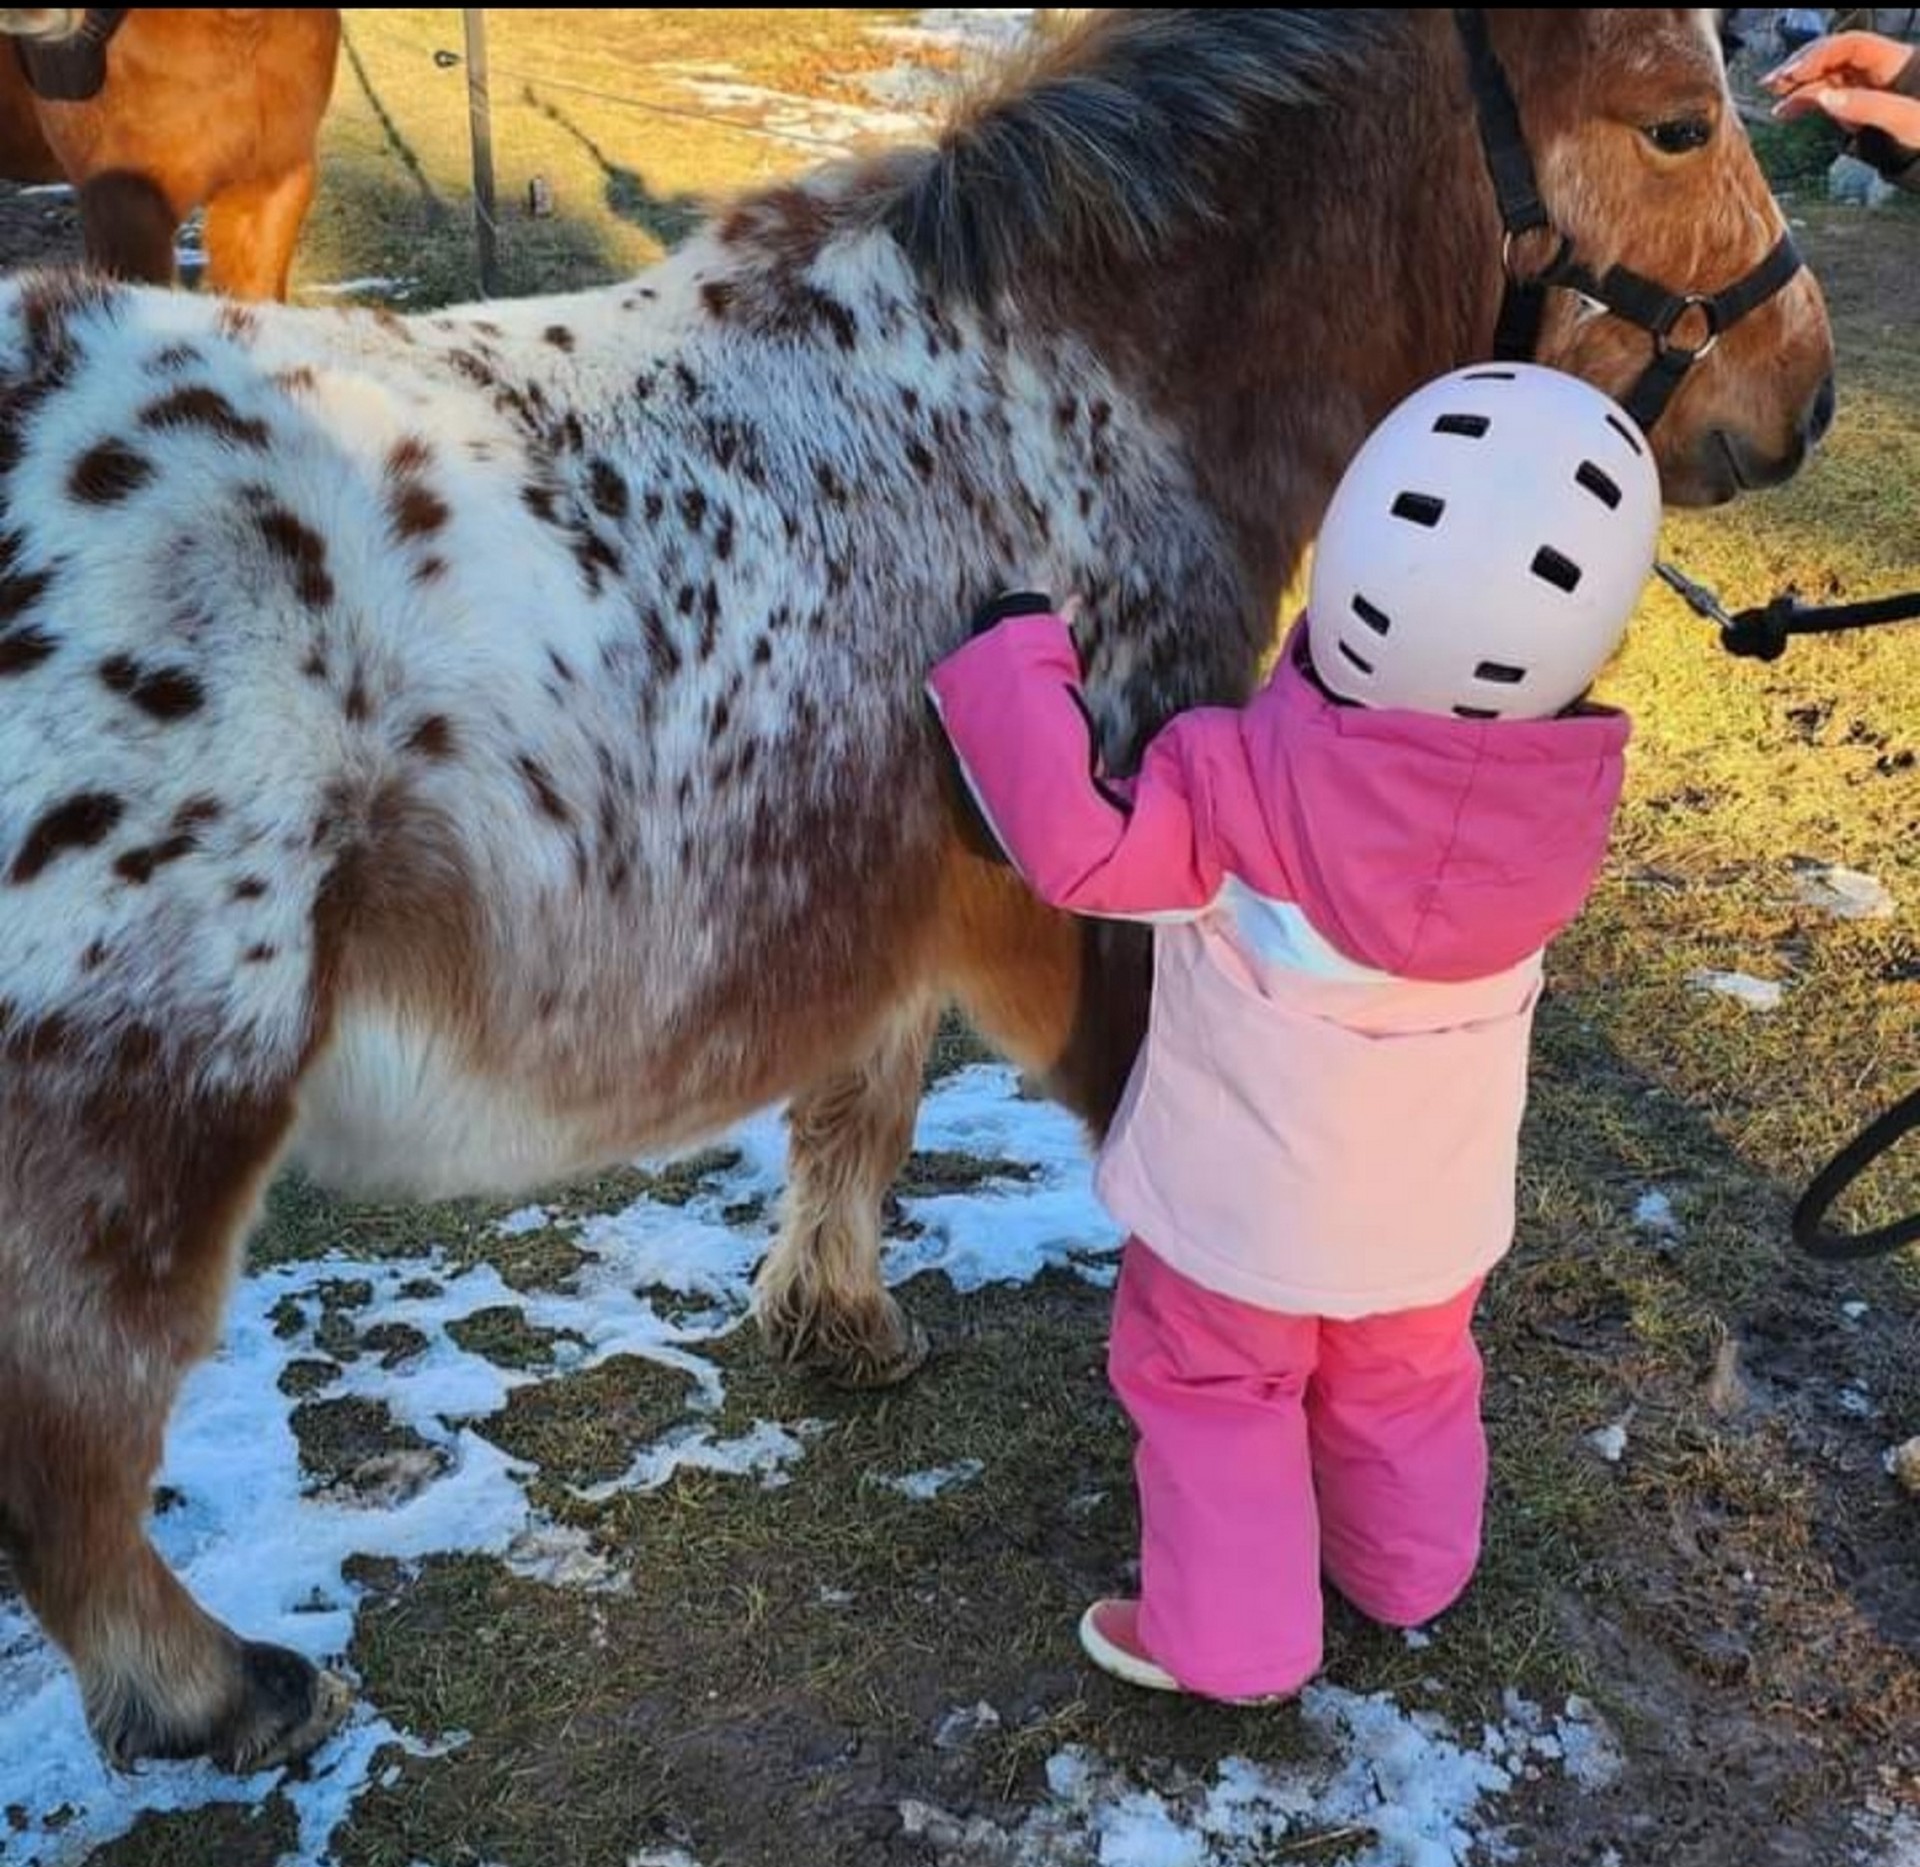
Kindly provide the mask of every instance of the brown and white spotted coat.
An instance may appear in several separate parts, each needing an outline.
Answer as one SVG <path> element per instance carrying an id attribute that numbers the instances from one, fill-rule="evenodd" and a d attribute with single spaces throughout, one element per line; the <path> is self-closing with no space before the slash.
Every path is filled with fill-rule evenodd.
<path id="1" fill-rule="evenodd" d="M 877 1278 L 878 1203 L 908 1143 L 927 1036 L 950 998 L 1097 1123 L 1112 1106 L 1141 1028 L 1143 950 L 1123 933 L 1080 934 L 957 844 L 919 691 L 980 601 L 1011 581 L 1079 593 L 1095 623 L 1089 690 L 1117 757 L 1175 707 L 1245 691 L 1279 591 L 1346 456 L 1393 399 L 1484 344 L 1498 287 L 1497 234 L 1445 15 L 1132 11 L 1100 19 L 963 119 L 937 151 L 887 157 L 745 201 L 660 268 L 618 289 L 416 318 L 251 307 L 47 278 L 0 293 L 0 1531 L 36 1610 L 76 1661 L 97 1732 L 116 1756 L 205 1751 L 236 1765 L 300 1751 L 338 1715 L 338 1694 L 294 1656 L 244 1643 L 198 1611 L 144 1541 L 142 1503 L 179 1373 L 212 1343 L 239 1242 L 267 1175 L 290 1155 L 334 1187 L 427 1195 L 506 1190 L 703 1137 L 757 1104 L 792 1097 L 792 1186 L 761 1309 L 780 1350 L 870 1381 L 906 1371 L 920 1347 Z M 1585 228 L 1600 258 L 1647 215 L 1649 186 L 1585 173 L 1632 152 L 1575 101 L 1667 84 L 1718 110 L 1725 86 L 1700 14 L 1497 15 L 1544 174 L 1611 213 Z M 1707 499 L 1796 465 L 1830 357 L 1817 293 L 1802 285 L 1733 336 L 1683 394 L 1660 442 L 1671 491 Z M 1778 217 L 1731 130 L 1695 213 L 1667 179 L 1667 269 L 1679 284 L 1723 284 L 1769 243 Z M 1638 364 L 1627 339 L 1561 323 L 1554 341 L 1603 383 Z M 1640 55 L 1651 32 L 1694 60 L 1691 79 L 1657 76 Z"/>

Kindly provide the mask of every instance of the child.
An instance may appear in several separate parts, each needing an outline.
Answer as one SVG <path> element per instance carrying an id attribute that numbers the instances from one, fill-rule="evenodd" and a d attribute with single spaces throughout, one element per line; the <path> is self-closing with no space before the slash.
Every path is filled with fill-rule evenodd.
<path id="1" fill-rule="evenodd" d="M 1138 1430 L 1142 1598 L 1090 1607 L 1080 1637 L 1097 1664 L 1135 1684 L 1237 1701 L 1292 1694 L 1320 1667 L 1323 1575 L 1373 1619 L 1414 1627 L 1450 1605 L 1478 1562 L 1487 1463 L 1471 1317 L 1482 1278 L 1511 1245 L 1518 1133 L 1543 944 L 1579 910 L 1602 858 L 1621 781 L 1626 718 L 1578 703 L 1615 648 L 1652 564 L 1661 496 L 1648 444 L 1616 406 L 1579 380 L 1530 365 L 1457 371 L 1413 395 L 1374 433 L 1339 486 L 1320 535 L 1307 610 L 1267 687 L 1243 710 L 1197 709 L 1166 725 L 1127 782 L 1100 774 L 1068 627 L 1034 598 L 938 666 L 928 688 L 978 804 L 1023 875 L 1047 902 L 1082 914 L 1149 920 L 1157 927 L 1151 1030 L 1097 1169 L 1101 1197 L 1129 1232 L 1111 1332 L 1110 1375 Z"/>

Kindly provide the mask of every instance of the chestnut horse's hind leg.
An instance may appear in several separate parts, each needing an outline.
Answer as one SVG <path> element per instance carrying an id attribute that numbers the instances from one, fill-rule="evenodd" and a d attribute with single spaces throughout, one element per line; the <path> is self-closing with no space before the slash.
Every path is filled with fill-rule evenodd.
<path id="1" fill-rule="evenodd" d="M 207 204 L 204 227 L 208 287 L 236 299 L 287 299 L 293 255 L 315 191 L 316 170 L 310 161 L 281 176 L 234 185 L 213 195 Z"/>
<path id="2" fill-rule="evenodd" d="M 144 1532 L 150 1488 L 180 1377 L 211 1348 L 254 1197 L 283 1139 L 291 1097 L 209 1096 L 181 1081 L 51 1086 L 33 1062 L 0 1065 L 0 1540 L 30 1606 L 73 1662 L 92 1729 L 106 1754 L 123 1766 L 143 1757 L 206 1757 L 245 1771 L 299 1756 L 319 1742 L 346 1711 L 345 1686 L 291 1651 L 244 1640 L 207 1615 L 160 1560 Z"/>
<path id="3" fill-rule="evenodd" d="M 779 1236 L 756 1281 L 756 1314 L 772 1352 L 790 1364 L 810 1366 L 847 1387 L 890 1385 L 914 1373 L 926 1356 L 926 1338 L 883 1287 L 879 1268 L 881 1203 L 910 1148 L 928 1049 L 938 1016 L 937 1004 L 922 999 L 898 1010 L 871 1051 L 851 1067 L 806 1089 L 790 1106 L 789 1178 Z"/>
<path id="4" fill-rule="evenodd" d="M 126 169 L 111 169 L 88 177 L 79 187 L 78 196 L 88 264 L 114 277 L 137 283 L 171 285 L 175 278 L 175 238 L 180 220 L 161 188 L 149 176 Z"/>

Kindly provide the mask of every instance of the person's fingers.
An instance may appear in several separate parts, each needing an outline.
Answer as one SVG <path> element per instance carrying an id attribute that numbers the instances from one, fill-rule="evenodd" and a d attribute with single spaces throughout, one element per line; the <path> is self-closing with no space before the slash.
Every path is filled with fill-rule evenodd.
<path id="1" fill-rule="evenodd" d="M 1879 128 L 1904 145 L 1920 146 L 1920 100 L 1873 90 L 1826 86 L 1803 90 L 1775 106 L 1775 114 L 1788 121 L 1815 108 L 1849 129 Z"/>
<path id="2" fill-rule="evenodd" d="M 1810 116 L 1820 114 L 1822 109 L 1815 90 L 1807 89 L 1793 94 L 1780 100 L 1773 106 L 1771 114 L 1777 119 L 1784 122 L 1798 121 Z"/>
<path id="3" fill-rule="evenodd" d="M 1880 89 L 1895 82 L 1913 48 L 1872 33 L 1854 31 L 1823 38 L 1784 61 L 1760 81 L 1775 92 L 1835 81 L 1849 88 Z"/>

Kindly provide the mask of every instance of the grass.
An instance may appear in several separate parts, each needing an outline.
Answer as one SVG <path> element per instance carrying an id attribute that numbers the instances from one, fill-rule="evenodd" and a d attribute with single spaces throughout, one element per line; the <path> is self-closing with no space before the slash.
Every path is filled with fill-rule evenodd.
<path id="1" fill-rule="evenodd" d="M 868 105 L 859 76 L 895 64 L 899 50 L 866 36 L 866 25 L 907 15 L 884 9 L 538 10 L 486 14 L 503 296 L 574 289 L 638 271 L 684 237 L 712 197 L 819 161 L 832 124 L 772 124 L 751 96 L 704 102 L 681 83 L 724 63 L 726 84 Z M 405 279 L 412 307 L 477 297 L 465 62 L 442 67 L 434 54 L 464 52 L 460 12 L 449 9 L 371 9 L 346 14 L 346 47 L 328 124 L 321 188 L 298 261 L 294 285 L 368 277 Z M 546 219 L 529 212 L 529 189 L 538 177 L 555 209 Z"/>
<path id="2" fill-rule="evenodd" d="M 502 1413 L 489 1423 L 489 1437 L 510 1455 L 538 1464 L 546 1485 L 589 1485 L 617 1477 L 629 1467 L 635 1448 L 649 1444 L 687 1414 L 693 1379 L 685 1373 L 631 1356 L 616 1356 L 587 1371 L 568 1374 L 515 1390 Z M 515 1352 L 501 1359 L 501 1365 L 526 1366 Z"/>
<path id="3" fill-rule="evenodd" d="M 1335 1613 L 1330 1673 L 1477 1721 L 1511 1684 L 1544 1702 L 1587 1691 L 1622 1725 L 1634 1760 L 1622 1793 L 1574 1804 L 1543 1785 L 1522 1792 L 1527 1859 L 1599 1859 L 1602 1840 L 1640 1864 L 1840 1858 L 1865 1795 L 1912 1799 L 1920 1718 L 1917 1508 L 1878 1473 L 1879 1449 L 1920 1429 L 1920 1353 L 1912 1262 L 1821 1272 L 1791 1256 L 1784 1217 L 1810 1169 L 1920 1071 L 1920 628 L 1796 648 L 1773 666 L 1727 660 L 1671 597 L 1654 592 L 1607 687 L 1637 718 L 1628 797 L 1605 882 L 1551 959 L 1526 1138 L 1520 1247 L 1489 1288 L 1485 1329 L 1496 1478 L 1485 1569 L 1431 1653 Z M 370 1569 L 352 1660 L 372 1700 L 405 1729 L 468 1738 L 446 1757 L 406 1759 L 357 1806 L 344 1867 L 598 1867 L 644 1847 L 684 1848 L 711 1867 L 867 1867 L 903 1861 L 902 1797 L 1003 1817 L 1036 1796 L 1045 1759 L 1073 1741 L 1155 1768 L 1293 1751 L 1297 1718 L 1142 1700 L 1083 1669 L 1070 1630 L 1087 1597 L 1126 1584 L 1135 1532 L 1126 1436 L 1101 1373 L 1104 1294 L 1052 1276 L 1025 1290 L 962 1296 L 928 1279 L 903 1293 L 938 1345 L 928 1371 L 900 1392 L 855 1400 L 776 1375 L 745 1330 L 721 1343 L 723 1436 L 764 1417 L 824 1423 L 784 1488 L 686 1471 L 656 1492 L 587 1504 L 566 1487 L 619 1473 L 637 1445 L 691 1415 L 682 1377 L 638 1360 L 555 1375 L 552 1337 L 505 1308 L 470 1317 L 460 1339 L 533 1379 L 488 1430 L 543 1469 L 540 1503 L 590 1534 L 630 1577 L 624 1594 L 541 1588 L 477 1557 Z M 802 146 L 638 108 L 686 104 L 661 67 L 726 58 L 749 84 L 851 98 L 876 52 L 850 9 L 775 13 L 490 14 L 508 290 L 564 288 L 645 264 L 682 233 L 701 196 L 811 161 Z M 1817 468 L 1784 492 L 1669 523 L 1666 549 L 1733 600 L 1920 588 L 1920 214 L 1864 214 L 1794 205 L 1832 300 L 1845 369 L 1840 426 Z M 451 10 L 355 12 L 303 280 L 405 273 L 419 304 L 472 292 L 461 73 L 436 70 L 429 49 L 459 43 Z M 681 1203 L 712 1183 L 713 1159 L 548 1194 L 549 1225 L 503 1241 L 489 1232 L 503 1206 L 336 1207 L 296 1180 L 275 1189 L 257 1258 L 486 1256 L 518 1290 L 558 1287 L 583 1259 L 567 1220 L 643 1195 Z M 411 1346 L 367 1329 L 345 1268 L 323 1301 L 322 1359 L 298 1363 L 303 1449 L 318 1483 L 393 1448 L 392 1423 L 325 1394 L 338 1364 Z M 109 1867 L 266 1863 L 287 1837 L 283 1802 L 153 1821 L 96 1858 Z M 1800 863 L 1834 861 L 1874 872 L 1902 905 L 1894 920 L 1840 923 L 1799 900 Z M 1781 1008 L 1761 1015 L 1688 983 L 1705 967 L 1747 970 L 1785 985 Z M 1815 130 L 1762 132 L 1783 186 L 1809 187 L 1829 153 Z M 1854 1216 L 1871 1222 L 1920 1205 L 1920 1148 L 1866 1189 Z M 915 1504 L 874 1479 L 975 1458 L 979 1480 Z M 918 1154 L 902 1190 L 965 1188 L 1006 1163 Z M 999 1729 L 957 1754 L 929 1742 L 945 1713 L 980 1699 L 1000 1712 Z M 1667 1192 L 1680 1230 L 1667 1240 L 1634 1223 L 1645 1190 Z M 953 1023 L 936 1046 L 935 1075 L 981 1054 Z M 562 213 L 536 222 L 519 207 L 533 175 L 549 181 Z M 1587 1436 L 1625 1420 L 1627 1454 L 1610 1465 Z M 1856 1383 L 1879 1410 L 1863 1421 L 1841 1399 Z"/>
<path id="4" fill-rule="evenodd" d="M 1817 114 L 1791 122 L 1762 119 L 1748 123 L 1750 139 L 1776 188 L 1817 187 L 1824 183 L 1828 168 L 1845 147 L 1845 136 L 1827 119 Z"/>

